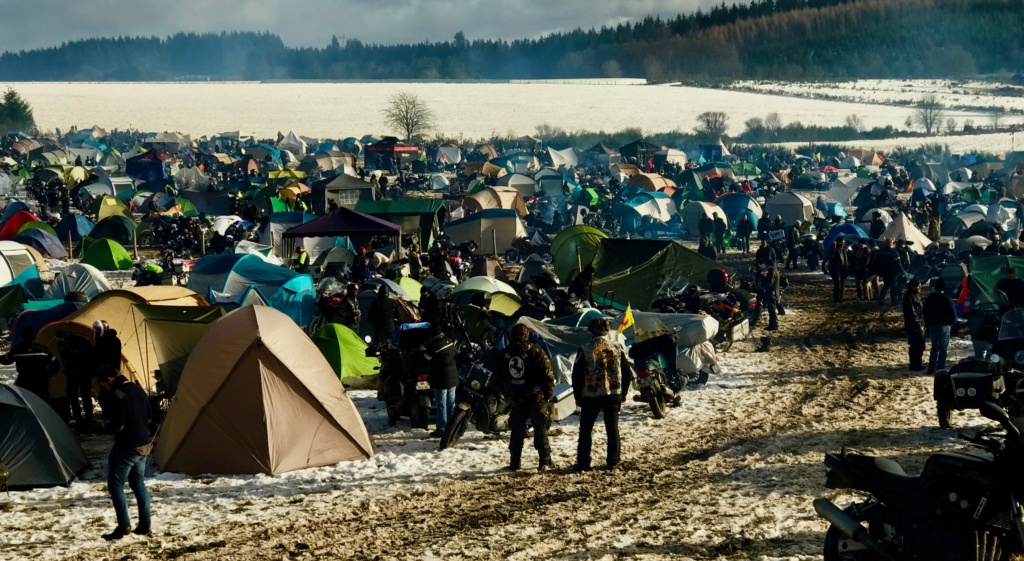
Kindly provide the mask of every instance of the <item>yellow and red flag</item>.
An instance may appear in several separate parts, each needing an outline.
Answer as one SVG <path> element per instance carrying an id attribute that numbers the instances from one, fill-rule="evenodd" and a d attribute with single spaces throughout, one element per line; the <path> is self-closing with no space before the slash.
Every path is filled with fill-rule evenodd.
<path id="1" fill-rule="evenodd" d="M 620 334 L 635 323 L 630 304 L 627 308 L 617 330 L 617 333 Z"/>

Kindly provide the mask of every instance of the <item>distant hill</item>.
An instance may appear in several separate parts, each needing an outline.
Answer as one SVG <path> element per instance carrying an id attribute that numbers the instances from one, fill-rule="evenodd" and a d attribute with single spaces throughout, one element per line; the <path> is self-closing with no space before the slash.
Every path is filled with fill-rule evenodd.
<path id="1" fill-rule="evenodd" d="M 336 38 L 324 48 L 290 48 L 271 33 L 176 34 L 170 37 L 102 38 L 69 42 L 56 47 L 0 55 L 0 80 L 15 81 L 85 80 L 114 81 L 200 79 L 225 80 L 310 79 L 449 79 L 488 79 L 646 78 L 653 81 L 683 80 L 891 78 L 957 78 L 1024 68 L 1024 0 L 755 0 L 749 4 L 717 7 L 668 19 L 650 17 L 612 27 L 553 34 L 537 39 L 505 41 L 483 39 L 467 40 L 460 31 L 451 41 L 401 45 L 370 45 L 353 39 L 341 44 Z"/>

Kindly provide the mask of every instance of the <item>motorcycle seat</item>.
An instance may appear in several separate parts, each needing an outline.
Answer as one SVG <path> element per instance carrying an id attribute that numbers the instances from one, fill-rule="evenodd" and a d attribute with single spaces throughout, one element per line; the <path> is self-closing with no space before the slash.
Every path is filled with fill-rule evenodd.
<path id="1" fill-rule="evenodd" d="M 848 454 L 846 458 L 850 465 L 868 477 L 882 490 L 897 494 L 903 494 L 914 493 L 920 480 L 919 476 L 908 476 L 898 462 L 887 458 L 855 454 Z"/>

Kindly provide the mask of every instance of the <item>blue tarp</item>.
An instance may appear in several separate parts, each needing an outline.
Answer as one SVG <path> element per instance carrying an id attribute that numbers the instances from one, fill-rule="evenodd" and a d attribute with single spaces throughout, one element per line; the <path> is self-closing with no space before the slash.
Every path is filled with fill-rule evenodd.
<path id="1" fill-rule="evenodd" d="M 844 206 L 839 202 L 826 202 L 826 207 L 828 211 L 826 217 L 829 218 L 836 216 L 842 218 L 846 218 L 848 215 L 845 210 Z"/>
<path id="2" fill-rule="evenodd" d="M 227 254 L 223 255 L 207 255 L 198 261 L 190 276 L 188 288 L 206 297 L 211 304 L 239 302 L 254 287 L 266 298 L 267 304 L 292 318 L 299 326 L 306 327 L 316 313 L 315 296 L 315 287 L 311 276 L 298 273 L 289 269 L 268 263 L 256 255 Z"/>
<path id="3" fill-rule="evenodd" d="M 57 306 L 43 311 L 25 311 L 17 318 L 12 329 L 12 344 L 16 345 L 22 341 L 22 334 L 25 330 L 30 328 L 37 332 L 44 326 L 50 323 L 61 320 L 79 309 L 84 303 L 65 302 Z"/>
<path id="4" fill-rule="evenodd" d="M 856 225 L 847 223 L 848 224 L 842 224 L 832 229 L 826 237 L 824 241 L 824 246 L 827 253 L 834 240 L 840 236 L 847 236 L 859 238 L 868 238 L 868 234 L 863 229 Z"/>
<path id="5" fill-rule="evenodd" d="M 59 240 L 66 241 L 70 235 L 72 241 L 78 242 L 91 233 L 94 225 L 89 219 L 80 214 L 68 214 L 63 217 L 55 227 L 55 231 Z"/>

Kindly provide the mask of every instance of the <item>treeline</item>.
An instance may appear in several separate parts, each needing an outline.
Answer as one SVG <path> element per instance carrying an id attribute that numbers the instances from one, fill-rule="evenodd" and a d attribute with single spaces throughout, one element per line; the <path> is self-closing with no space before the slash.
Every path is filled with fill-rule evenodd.
<path id="1" fill-rule="evenodd" d="M 747 78 L 802 79 L 963 77 L 1024 67 L 1024 45 L 1017 30 L 1024 26 L 1024 0 L 755 0 L 748 4 L 726 5 L 666 19 L 652 17 L 611 27 L 552 34 L 536 39 L 513 40 L 467 39 L 461 31 L 449 41 L 401 45 L 373 45 L 352 38 L 343 44 L 335 38 L 325 48 L 289 48 L 273 33 L 178 34 L 167 38 L 127 37 L 73 41 L 48 49 L 0 54 L 0 80 L 163 80 L 207 78 L 216 80 L 319 79 L 513 79 L 644 78 L 654 81 L 682 80 L 696 82 Z"/>

